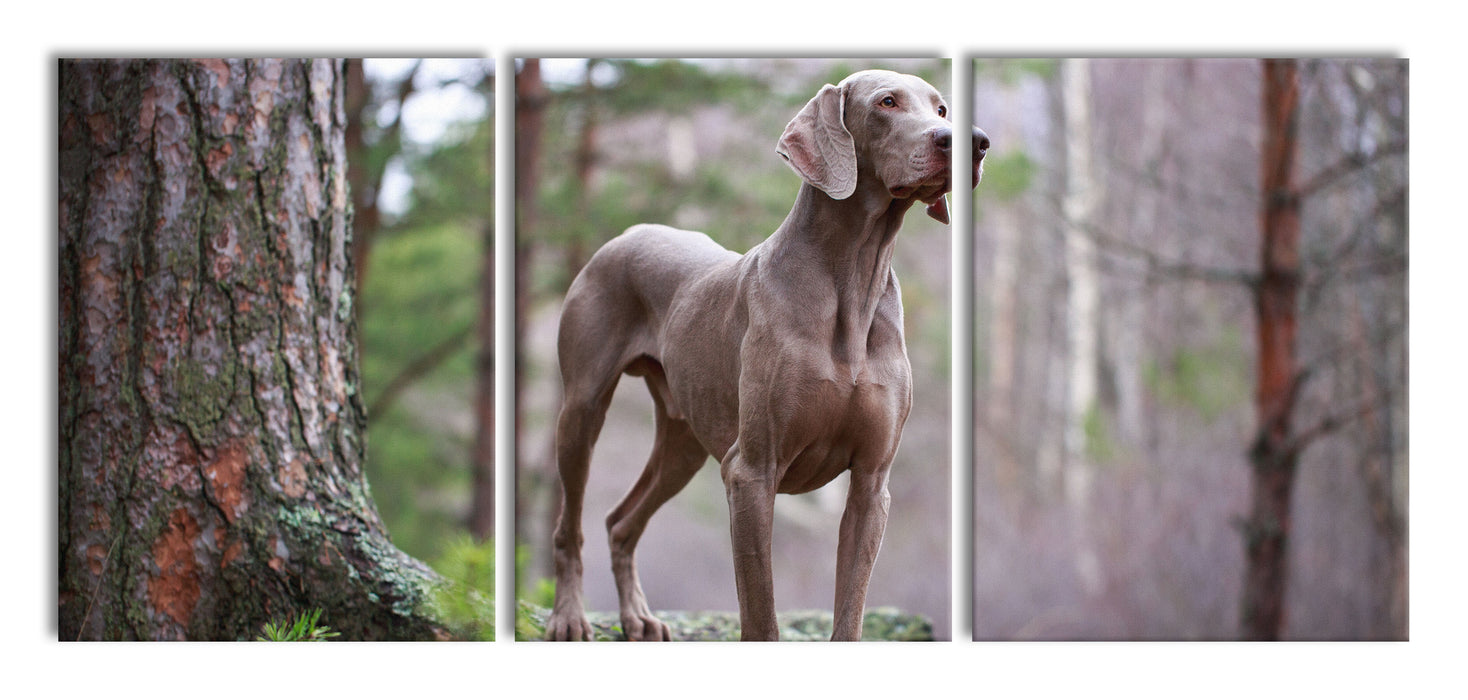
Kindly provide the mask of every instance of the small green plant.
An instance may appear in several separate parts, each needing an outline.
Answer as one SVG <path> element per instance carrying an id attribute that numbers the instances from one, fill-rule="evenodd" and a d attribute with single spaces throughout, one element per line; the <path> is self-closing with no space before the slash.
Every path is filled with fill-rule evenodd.
<path id="1" fill-rule="evenodd" d="M 495 548 L 493 540 L 478 542 L 463 534 L 447 543 L 441 556 L 433 562 L 433 568 L 445 578 L 444 583 L 435 588 L 432 603 L 435 609 L 457 638 L 493 642 L 495 633 L 494 589 L 495 575 Z"/>
<path id="2" fill-rule="evenodd" d="M 300 641 L 322 641 L 339 636 L 339 633 L 331 631 L 329 627 L 317 624 L 322 613 L 320 608 L 297 614 L 292 622 L 290 618 L 278 624 L 273 621 L 265 623 L 262 636 L 257 637 L 257 641 L 291 642 Z"/>

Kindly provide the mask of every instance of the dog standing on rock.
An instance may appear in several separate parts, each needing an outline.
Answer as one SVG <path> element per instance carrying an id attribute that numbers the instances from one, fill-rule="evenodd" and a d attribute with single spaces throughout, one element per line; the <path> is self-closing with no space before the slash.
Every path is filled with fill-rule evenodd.
<path id="1" fill-rule="evenodd" d="M 850 470 L 850 487 L 839 531 L 833 640 L 860 640 L 866 589 L 885 529 L 890 500 L 886 480 L 911 403 L 911 370 L 906 352 L 899 285 L 890 265 L 897 232 L 909 207 L 922 201 L 931 217 L 948 224 L 952 123 L 938 90 L 914 76 L 873 69 L 821 88 L 788 125 L 776 148 L 803 180 L 791 213 L 770 237 L 741 257 L 699 233 L 650 224 L 635 225 L 600 249 L 573 281 L 563 307 L 557 343 L 564 395 L 554 443 L 563 490 L 561 514 L 553 537 L 557 592 L 545 636 L 553 640 L 587 640 L 592 632 L 582 606 L 581 514 L 591 452 L 621 374 L 644 377 L 655 404 L 656 437 L 649 460 L 636 483 L 606 519 L 623 632 L 631 640 L 670 640 L 670 629 L 652 614 L 639 583 L 633 551 L 653 512 L 686 485 L 710 454 L 719 457 L 728 501 L 742 640 L 778 640 L 770 553 L 775 495 L 811 491 Z M 973 175 L 976 184 L 989 138 L 973 128 Z"/>

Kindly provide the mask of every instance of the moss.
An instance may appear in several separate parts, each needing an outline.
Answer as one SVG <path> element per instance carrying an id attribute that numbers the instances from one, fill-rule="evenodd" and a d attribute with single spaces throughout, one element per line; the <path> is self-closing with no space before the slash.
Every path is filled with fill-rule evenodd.
<path id="1" fill-rule="evenodd" d="M 211 372 L 198 362 L 187 360 L 175 360 L 170 371 L 177 400 L 167 407 L 174 418 L 184 424 L 196 439 L 213 434 L 215 428 L 226 416 L 235 394 L 238 363 L 231 354 L 223 353 L 222 366 Z"/>

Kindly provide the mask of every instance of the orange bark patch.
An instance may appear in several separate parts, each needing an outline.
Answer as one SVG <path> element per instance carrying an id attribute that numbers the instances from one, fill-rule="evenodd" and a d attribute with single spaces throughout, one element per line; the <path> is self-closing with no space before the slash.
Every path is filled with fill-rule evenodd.
<path id="1" fill-rule="evenodd" d="M 139 131 L 136 138 L 141 142 L 148 138 L 152 130 L 156 114 L 157 99 L 158 95 L 156 87 L 150 86 L 145 88 L 141 96 L 139 118 Z"/>
<path id="2" fill-rule="evenodd" d="M 93 142 L 99 145 L 107 143 L 112 135 L 111 121 L 105 113 L 97 113 L 86 116 L 86 120 Z"/>
<path id="3" fill-rule="evenodd" d="M 200 533 L 199 525 L 184 509 L 178 509 L 171 514 L 168 524 L 152 549 L 152 555 L 159 572 L 148 582 L 148 595 L 152 609 L 166 615 L 182 626 L 187 626 L 200 596 L 198 565 L 195 559 L 193 546 Z"/>
<path id="4" fill-rule="evenodd" d="M 87 548 L 87 555 L 86 559 L 89 569 L 94 576 L 100 576 L 104 568 L 107 550 L 99 544 L 93 544 Z"/>
<path id="5" fill-rule="evenodd" d="M 92 503 L 89 509 L 90 519 L 88 527 L 95 532 L 106 532 L 111 530 L 111 523 L 110 516 L 101 503 Z"/>
<path id="6" fill-rule="evenodd" d="M 233 147 L 231 142 L 227 141 L 220 146 L 209 151 L 205 157 L 205 163 L 211 176 L 219 178 L 224 167 L 233 153 Z"/>
<path id="7" fill-rule="evenodd" d="M 242 552 L 242 542 L 236 541 L 227 546 L 224 551 L 221 561 L 221 568 L 227 567 L 234 561 L 239 558 Z"/>
<path id="8" fill-rule="evenodd" d="M 215 496 L 229 523 L 233 523 L 246 508 L 244 485 L 249 453 L 243 440 L 236 439 L 228 442 L 216 451 L 213 461 L 203 470 Z"/>
<path id="9" fill-rule="evenodd" d="M 304 495 L 308 478 L 304 465 L 304 460 L 297 454 L 291 458 L 282 468 L 279 476 L 284 494 L 293 499 L 299 498 Z"/>
<path id="10" fill-rule="evenodd" d="M 215 76 L 217 85 L 221 87 L 228 85 L 230 72 L 228 65 L 223 59 L 198 59 L 194 62 L 201 67 L 212 72 Z"/>

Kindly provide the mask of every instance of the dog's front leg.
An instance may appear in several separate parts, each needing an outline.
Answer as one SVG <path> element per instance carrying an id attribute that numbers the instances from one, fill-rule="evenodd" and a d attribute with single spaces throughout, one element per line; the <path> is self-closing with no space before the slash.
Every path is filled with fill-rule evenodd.
<path id="1" fill-rule="evenodd" d="M 720 466 L 728 501 L 736 585 L 740 611 L 742 641 L 776 641 L 779 636 L 775 612 L 771 550 L 774 499 L 776 494 L 775 466 L 752 464 L 743 457 L 737 442 Z"/>
<path id="2" fill-rule="evenodd" d="M 862 635 L 864 604 L 870 577 L 883 537 L 891 499 L 887 487 L 887 468 L 873 472 L 852 469 L 847 502 L 840 526 L 836 578 L 833 641 L 859 641 Z"/>

